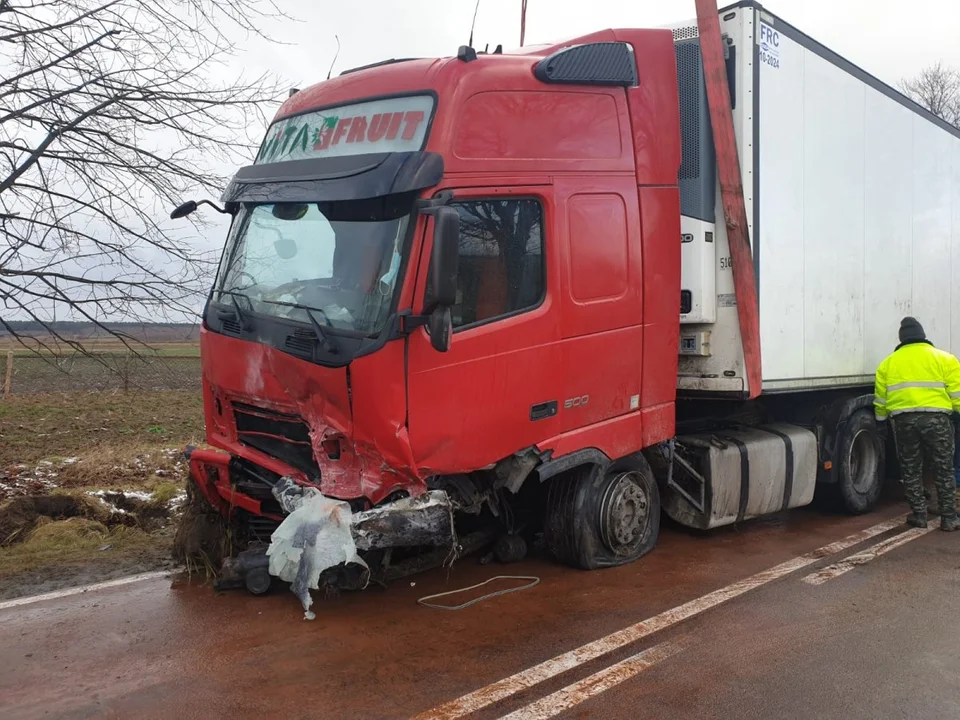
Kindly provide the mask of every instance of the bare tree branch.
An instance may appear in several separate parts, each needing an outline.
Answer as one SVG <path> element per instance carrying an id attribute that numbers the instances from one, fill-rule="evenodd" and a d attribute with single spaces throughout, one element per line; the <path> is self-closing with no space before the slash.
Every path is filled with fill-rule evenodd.
<path id="1" fill-rule="evenodd" d="M 903 79 L 899 86 L 902 92 L 923 107 L 952 125 L 960 128 L 960 70 L 948 67 L 939 62 L 921 71 L 916 77 Z"/>
<path id="2" fill-rule="evenodd" d="M 263 36 L 267 19 L 284 17 L 271 0 L 0 0 L 0 197 L 0 328 L 15 335 L 11 323 L 21 319 L 41 324 L 55 341 L 75 346 L 55 331 L 50 317 L 86 321 L 126 343 L 133 340 L 109 325 L 115 322 L 181 320 L 195 316 L 217 264 L 214 251 L 165 221 L 170 206 L 195 193 L 217 194 L 235 166 L 250 162 L 269 114 L 282 95 L 278 82 L 267 76 L 249 78 L 230 70 L 229 60 L 236 50 L 233 37 Z M 203 230 L 203 218 L 196 218 L 193 233 Z"/>

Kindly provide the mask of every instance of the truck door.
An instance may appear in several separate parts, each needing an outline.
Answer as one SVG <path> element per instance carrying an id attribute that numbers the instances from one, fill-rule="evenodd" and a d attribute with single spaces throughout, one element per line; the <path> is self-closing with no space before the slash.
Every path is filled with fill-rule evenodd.
<path id="1" fill-rule="evenodd" d="M 635 178 L 610 176 L 557 179 L 555 185 L 555 196 L 564 216 L 558 220 L 558 250 L 561 268 L 561 290 L 558 294 L 563 378 L 561 411 L 561 432 L 569 432 L 636 411 L 641 407 L 641 383 L 643 352 L 643 283 L 639 203 Z M 673 353 L 674 349 L 666 346 L 662 352 Z"/>
<path id="2" fill-rule="evenodd" d="M 452 205 L 460 215 L 458 301 L 452 312 L 454 332 L 450 350 L 443 354 L 433 349 L 425 328 L 416 329 L 408 339 L 408 423 L 413 452 L 422 470 L 448 473 L 481 468 L 558 434 L 561 381 L 558 344 L 559 327 L 552 307 L 558 281 L 558 261 L 549 244 L 555 217 L 551 187 L 535 187 L 455 189 Z M 422 303 L 433 236 L 428 223 L 418 272 L 415 311 Z"/>

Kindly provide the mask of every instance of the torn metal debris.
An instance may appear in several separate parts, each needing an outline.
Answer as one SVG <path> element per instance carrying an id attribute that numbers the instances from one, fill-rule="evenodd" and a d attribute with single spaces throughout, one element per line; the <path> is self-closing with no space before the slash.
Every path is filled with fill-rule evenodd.
<path id="1" fill-rule="evenodd" d="M 453 551 L 457 545 L 453 521 L 453 505 L 444 491 L 432 491 L 416 498 L 403 498 L 376 508 L 353 514 L 348 503 L 325 497 L 316 488 L 302 486 L 289 477 L 283 477 L 273 489 L 273 495 L 288 515 L 274 533 L 267 553 L 269 574 L 290 583 L 292 592 L 300 599 L 307 619 L 313 619 L 311 590 L 319 589 L 322 575 L 331 569 L 352 564 L 362 568 L 362 588 L 369 582 L 370 569 L 358 552 L 399 547 L 420 546 L 448 547 Z"/>
<path id="2" fill-rule="evenodd" d="M 397 547 L 426 546 L 450 546 L 456 543 L 453 516 L 453 506 L 446 491 L 431 491 L 416 498 L 405 498 L 353 515 L 351 520 L 353 539 L 360 550 L 382 549 Z"/>

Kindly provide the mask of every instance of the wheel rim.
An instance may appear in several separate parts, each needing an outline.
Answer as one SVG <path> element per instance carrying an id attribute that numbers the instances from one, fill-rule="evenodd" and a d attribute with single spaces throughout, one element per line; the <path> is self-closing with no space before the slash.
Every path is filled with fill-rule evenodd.
<path id="1" fill-rule="evenodd" d="M 649 521 L 649 511 L 650 499 L 638 472 L 627 472 L 618 476 L 608 487 L 602 502 L 600 522 L 602 538 L 604 542 L 611 551 L 618 554 L 628 554 L 640 544 L 646 532 Z"/>
<path id="2" fill-rule="evenodd" d="M 854 489 L 859 493 L 864 494 L 868 492 L 873 485 L 878 466 L 876 440 L 872 433 L 865 429 L 860 429 L 854 436 L 851 442 L 847 460 L 849 471 L 849 477 Z"/>

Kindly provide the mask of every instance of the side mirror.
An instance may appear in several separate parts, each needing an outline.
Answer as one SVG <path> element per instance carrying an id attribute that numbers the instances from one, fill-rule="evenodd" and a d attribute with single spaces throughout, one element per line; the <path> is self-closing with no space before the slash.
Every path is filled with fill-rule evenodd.
<path id="1" fill-rule="evenodd" d="M 450 307 L 437 307 L 431 314 L 428 321 L 428 328 L 431 344 L 434 349 L 439 352 L 447 352 L 450 348 L 452 340 L 452 321 Z"/>
<path id="2" fill-rule="evenodd" d="M 449 308 L 456 303 L 458 266 L 459 258 L 459 214 L 453 208 L 440 207 L 435 214 L 433 242 L 429 274 L 429 280 L 426 295 L 429 304 L 425 311 L 430 312 L 438 308 Z"/>
<path id="3" fill-rule="evenodd" d="M 170 219 L 178 219 L 186 217 L 198 209 L 198 204 L 196 201 L 190 200 L 183 203 L 173 210 L 170 215 Z"/>

